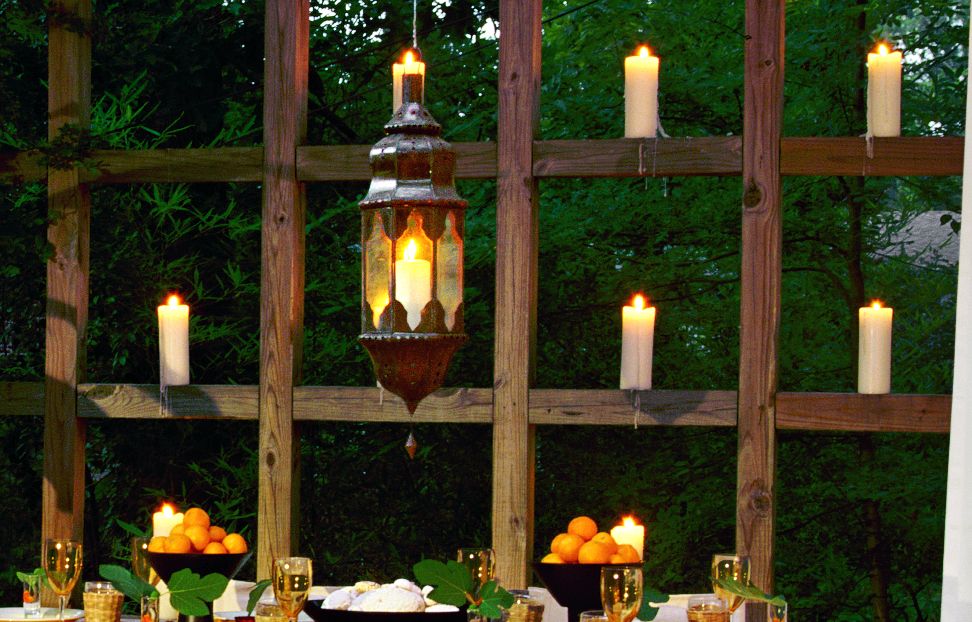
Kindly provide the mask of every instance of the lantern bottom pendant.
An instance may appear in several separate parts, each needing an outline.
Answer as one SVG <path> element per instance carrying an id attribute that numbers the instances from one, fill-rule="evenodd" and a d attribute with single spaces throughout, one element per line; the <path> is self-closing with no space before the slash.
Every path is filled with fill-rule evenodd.
<path id="1" fill-rule="evenodd" d="M 418 446 L 417 440 L 415 439 L 414 434 L 410 431 L 404 446 L 406 451 L 411 459 L 414 459 Z"/>
<path id="2" fill-rule="evenodd" d="M 468 338 L 465 334 L 419 333 L 366 333 L 359 336 L 359 341 L 369 352 L 377 378 L 383 388 L 404 399 L 410 413 L 414 413 L 419 402 L 442 385 L 450 362 L 455 352 Z"/>

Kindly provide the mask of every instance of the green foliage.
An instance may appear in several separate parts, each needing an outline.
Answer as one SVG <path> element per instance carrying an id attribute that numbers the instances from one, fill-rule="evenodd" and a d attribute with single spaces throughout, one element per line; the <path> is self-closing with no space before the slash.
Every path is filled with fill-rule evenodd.
<path id="1" fill-rule="evenodd" d="M 435 601 L 459 607 L 468 604 L 470 611 L 478 612 L 485 618 L 501 618 L 502 608 L 508 608 L 514 604 L 514 596 L 500 586 L 493 580 L 486 581 L 478 590 L 474 590 L 475 586 L 469 568 L 452 559 L 444 563 L 430 558 L 416 563 L 413 567 L 413 571 L 419 584 L 432 585 L 434 588 L 428 596 Z"/>
<path id="2" fill-rule="evenodd" d="M 150 584 L 137 577 L 127 569 L 117 565 L 107 564 L 103 564 L 99 566 L 99 575 L 104 579 L 111 582 L 114 588 L 129 598 L 136 602 L 140 602 L 143 597 L 155 595 L 158 596 L 157 590 Z"/>
<path id="3" fill-rule="evenodd" d="M 209 574 L 203 577 L 187 568 L 183 568 L 172 574 L 168 583 L 172 606 L 181 613 L 193 616 L 204 616 L 210 613 L 206 601 L 211 602 L 218 598 L 225 590 L 228 584 L 228 579 L 223 575 L 216 573 Z"/>

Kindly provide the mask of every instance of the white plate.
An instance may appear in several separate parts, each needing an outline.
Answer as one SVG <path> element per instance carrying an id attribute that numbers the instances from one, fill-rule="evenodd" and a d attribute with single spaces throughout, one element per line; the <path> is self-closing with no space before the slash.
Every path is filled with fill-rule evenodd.
<path id="1" fill-rule="evenodd" d="M 31 622 L 58 622 L 58 612 L 57 608 L 41 607 L 40 616 L 35 617 L 25 618 L 22 605 L 21 607 L 6 607 L 0 608 L 0 622 L 23 622 L 27 620 Z M 63 619 L 66 621 L 76 620 L 83 617 L 85 611 L 74 609 L 65 609 L 63 613 Z"/>
<path id="2" fill-rule="evenodd" d="M 244 611 L 219 611 L 213 613 L 214 619 L 225 620 L 233 622 L 237 616 L 246 616 L 251 615 Z M 298 622 L 313 622 L 312 618 L 301 610 L 298 618 Z M 18 622 L 23 622 L 23 618 L 19 618 Z M 6 622 L 8 621 L 0 619 L 0 622 Z"/>

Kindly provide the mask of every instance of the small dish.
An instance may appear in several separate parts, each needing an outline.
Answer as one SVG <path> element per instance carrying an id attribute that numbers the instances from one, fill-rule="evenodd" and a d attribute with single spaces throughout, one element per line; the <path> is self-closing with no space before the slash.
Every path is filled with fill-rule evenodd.
<path id="1" fill-rule="evenodd" d="M 40 615 L 28 618 L 24 617 L 23 606 L 18 607 L 6 607 L 0 608 L 0 622 L 59 622 L 57 607 L 46 607 L 41 609 Z M 65 608 L 63 614 L 63 621 L 68 622 L 80 619 L 85 615 L 83 610 Z"/>

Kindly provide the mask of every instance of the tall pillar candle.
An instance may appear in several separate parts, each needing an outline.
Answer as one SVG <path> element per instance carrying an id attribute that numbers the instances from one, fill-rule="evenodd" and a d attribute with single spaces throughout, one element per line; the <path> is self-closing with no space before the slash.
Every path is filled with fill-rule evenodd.
<path id="1" fill-rule="evenodd" d="M 165 502 L 160 510 L 153 513 L 153 526 L 152 533 L 153 537 L 165 537 L 170 535 L 172 528 L 182 523 L 184 518 L 184 513 L 180 512 L 175 512 L 173 506 Z"/>
<path id="2" fill-rule="evenodd" d="M 633 517 L 623 517 L 622 524 L 611 528 L 610 535 L 618 545 L 625 544 L 631 545 L 638 553 L 639 559 L 644 560 L 644 550 L 645 527 L 635 523 Z"/>
<path id="3" fill-rule="evenodd" d="M 431 263 L 426 260 L 416 258 L 417 248 L 414 240 L 409 240 L 402 258 L 395 262 L 395 298 L 406 308 L 408 325 L 413 330 L 420 324 L 422 311 L 431 299 Z"/>
<path id="4" fill-rule="evenodd" d="M 859 308 L 859 346 L 858 369 L 858 392 L 866 394 L 885 394 L 890 392 L 891 346 L 893 308 L 883 307 L 880 302 L 875 301 L 870 307 Z"/>
<path id="5" fill-rule="evenodd" d="M 403 75 L 421 75 L 424 82 L 425 70 L 425 63 L 420 58 L 416 51 L 409 50 L 403 55 L 402 62 L 393 64 L 393 114 L 398 111 L 402 104 L 403 86 Z"/>
<path id="6" fill-rule="evenodd" d="M 900 136 L 900 115 L 902 64 L 902 51 L 890 52 L 887 45 L 882 43 L 878 47 L 876 52 L 869 53 L 867 57 L 868 78 L 867 93 L 867 113 L 868 133 L 877 137 L 887 137 Z"/>
<path id="7" fill-rule="evenodd" d="M 651 55 L 648 46 L 641 46 L 636 54 L 625 58 L 624 68 L 625 78 L 625 138 L 655 137 L 657 130 L 658 108 L 658 88 L 659 58 Z"/>
<path id="8" fill-rule="evenodd" d="M 646 301 L 641 294 L 634 296 L 631 306 L 624 306 L 622 310 L 622 343 L 620 389 L 651 390 L 654 323 L 655 325 L 655 307 L 646 307 Z"/>
<path id="9" fill-rule="evenodd" d="M 167 304 L 158 306 L 159 334 L 160 378 L 160 386 L 176 386 L 189 384 L 189 342 L 188 338 L 189 318 L 189 305 L 181 304 L 178 295 L 173 295 L 168 298 Z"/>

